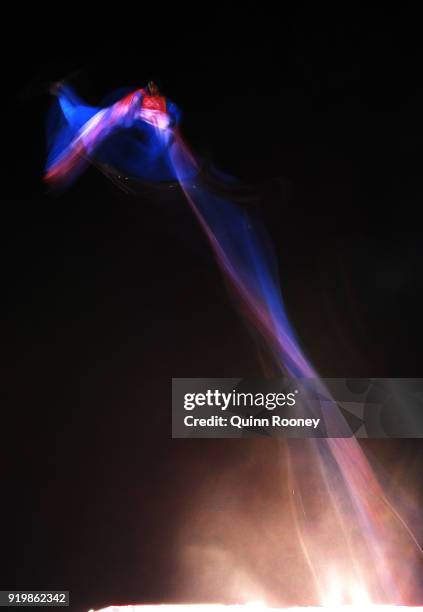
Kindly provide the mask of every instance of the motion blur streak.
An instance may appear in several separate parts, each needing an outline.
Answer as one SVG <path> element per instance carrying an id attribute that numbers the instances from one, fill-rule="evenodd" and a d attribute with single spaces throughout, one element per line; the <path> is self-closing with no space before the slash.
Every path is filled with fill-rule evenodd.
<path id="1" fill-rule="evenodd" d="M 178 181 L 193 212 L 205 233 L 218 263 L 238 299 L 239 306 L 246 318 L 259 330 L 282 373 L 290 376 L 319 379 L 317 374 L 305 356 L 287 316 L 280 290 L 276 263 L 271 243 L 259 221 L 241 207 L 220 194 L 228 190 L 229 181 L 221 177 L 219 186 L 210 187 L 210 183 L 200 169 L 201 165 L 180 134 L 178 124 L 180 112 L 169 100 L 165 112 L 145 113 L 141 103 L 143 89 L 130 93 L 105 109 L 85 106 L 68 86 L 60 89 L 55 112 L 55 128 L 50 121 L 50 146 L 45 179 L 52 184 L 66 185 L 90 162 L 145 181 Z M 421 595 L 417 574 L 421 569 L 419 548 L 405 522 L 391 506 L 358 442 L 352 438 L 290 440 L 284 447 L 289 468 L 289 485 L 293 492 L 291 503 L 298 541 L 309 568 L 318 602 L 325 605 L 341 605 L 358 599 L 350 593 L 359 593 L 360 604 L 371 602 L 400 604 Z M 345 424 L 345 419 L 321 382 L 321 407 L 328 427 Z M 308 485 L 311 473 L 314 485 L 311 489 Z M 322 523 L 308 517 L 315 515 Z"/>
<path id="2" fill-rule="evenodd" d="M 318 477 L 325 488 L 334 523 L 330 526 L 337 531 L 337 543 L 331 545 L 331 554 L 345 566 L 338 581 L 340 585 L 341 603 L 347 598 L 352 584 L 358 584 L 360 589 L 379 601 L 401 603 L 403 594 L 401 586 L 409 581 L 408 572 L 413 571 L 414 566 L 403 568 L 404 558 L 410 561 L 419 554 L 418 546 L 396 514 L 386 497 L 357 441 L 353 438 L 330 438 L 301 441 L 301 449 L 293 440 L 288 446 L 293 487 L 301 500 L 304 460 L 300 461 L 297 454 L 309 455 L 309 460 L 318 466 Z M 238 294 L 242 310 L 261 331 L 283 372 L 292 376 L 308 378 L 319 378 L 304 356 L 285 311 L 270 247 L 258 222 L 248 217 L 242 209 L 210 192 L 199 175 L 194 183 L 178 173 L 178 155 L 184 160 L 193 158 L 186 145 L 178 135 L 173 162 L 180 183 L 193 210 L 204 230 L 221 268 Z M 324 533 L 322 538 L 313 524 L 302 523 L 297 519 L 298 537 L 313 576 L 320 603 L 326 602 L 328 590 L 334 581 L 328 568 L 327 558 L 321 553 L 328 548 L 322 542 L 328 538 Z M 331 400 L 326 389 L 321 385 L 322 406 L 328 427 L 335 426 L 344 420 L 335 402 Z M 304 517 L 307 504 L 304 500 L 302 508 L 296 507 L 294 515 Z"/>

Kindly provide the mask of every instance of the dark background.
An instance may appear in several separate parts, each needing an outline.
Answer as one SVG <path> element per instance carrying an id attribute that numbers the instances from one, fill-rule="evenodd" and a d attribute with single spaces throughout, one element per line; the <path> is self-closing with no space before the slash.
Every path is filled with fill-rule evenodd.
<path id="1" fill-rule="evenodd" d="M 246 6 L 239 15 L 210 15 L 199 5 L 195 11 L 198 24 L 181 15 L 136 16 L 128 7 L 118 7 L 113 20 L 52 16 L 10 21 L 3 36 L 4 82 L 2 216 L 2 380 L 11 395 L 4 398 L 0 455 L 2 486 L 1 588 L 70 588 L 75 611 L 116 603 L 178 600 L 175 534 L 191 495 L 229 462 L 242 466 L 248 446 L 242 442 L 170 440 L 170 386 L 172 376 L 261 376 L 261 355 L 233 306 L 201 232 L 180 194 L 156 189 L 137 198 L 125 195 L 93 168 L 65 193 L 50 194 L 41 180 L 45 155 L 44 128 L 50 101 L 49 84 L 64 77 L 93 105 L 118 86 L 142 86 L 150 78 L 158 79 L 166 95 L 183 109 L 182 131 L 195 150 L 218 166 L 254 186 L 259 210 L 274 241 L 287 308 L 309 357 L 323 376 L 421 376 L 422 323 L 421 162 L 423 82 L 421 42 L 413 15 L 345 14 L 285 10 L 274 19 Z M 385 469 L 406 474 L 404 486 L 421 496 L 422 443 L 415 441 L 366 444 Z"/>

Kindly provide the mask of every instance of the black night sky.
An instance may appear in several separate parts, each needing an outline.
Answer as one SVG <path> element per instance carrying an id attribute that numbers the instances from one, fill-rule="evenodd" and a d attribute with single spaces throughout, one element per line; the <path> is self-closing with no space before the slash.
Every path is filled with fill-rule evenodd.
<path id="1" fill-rule="evenodd" d="M 113 88 L 144 85 L 150 77 L 158 80 L 165 94 L 183 110 L 182 131 L 195 150 L 218 167 L 246 182 L 257 195 L 256 207 L 274 241 L 286 305 L 309 357 L 323 376 L 422 376 L 423 250 L 421 236 L 423 101 L 422 42 L 412 16 L 342 14 L 286 10 L 275 20 L 243 7 L 247 15 L 209 15 L 198 7 L 201 26 L 184 17 L 143 18 L 139 27 L 127 6 L 114 24 L 55 16 L 11 21 L 2 42 L 4 65 L 3 166 L 1 242 L 2 284 L 2 443 L 0 447 L 1 502 L 1 589 L 70 589 L 74 611 L 113 604 L 179 601 L 178 534 L 193 494 L 215 480 L 228 464 L 238 466 L 239 492 L 248 506 L 246 466 L 249 453 L 248 441 L 171 441 L 171 377 L 262 376 L 262 355 L 234 306 L 202 233 L 179 191 L 149 189 L 140 197 L 126 196 L 93 167 L 65 193 L 49 193 L 42 180 L 45 151 L 45 122 L 50 103 L 49 84 L 66 78 L 89 103 L 98 104 Z M 388 472 L 405 474 L 404 486 L 423 502 L 421 441 L 410 441 L 369 442 L 366 448 Z"/>

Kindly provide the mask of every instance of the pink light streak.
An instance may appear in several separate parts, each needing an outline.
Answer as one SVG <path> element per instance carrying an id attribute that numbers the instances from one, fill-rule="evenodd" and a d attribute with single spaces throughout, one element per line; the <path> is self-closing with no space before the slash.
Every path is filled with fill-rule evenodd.
<path id="1" fill-rule="evenodd" d="M 333 589 L 342 595 L 334 598 L 336 609 L 341 609 L 350 584 L 358 584 L 357 591 L 366 594 L 358 599 L 362 608 L 388 610 L 402 607 L 376 604 L 370 601 L 403 603 L 406 598 L 404 585 L 410 580 L 421 552 L 413 535 L 387 498 L 357 440 L 331 438 L 302 441 L 301 449 L 293 441 L 286 442 L 290 468 L 290 485 L 297 493 L 292 508 L 296 523 L 296 532 L 321 602 L 326 606 L 327 593 Z M 61 182 L 88 163 L 90 153 L 109 136 L 117 125 L 131 124 L 135 116 L 156 128 L 159 139 L 169 145 L 166 151 L 187 201 L 204 232 L 225 278 L 233 289 L 241 311 L 258 330 L 272 353 L 281 373 L 292 376 L 320 379 L 303 352 L 285 312 L 277 276 L 271 268 L 257 239 L 256 227 L 247 214 L 234 204 L 210 193 L 202 178 L 197 160 L 177 129 L 172 129 L 167 114 L 151 109 L 138 109 L 136 91 L 107 109 L 102 109 L 80 128 L 68 147 L 49 169 L 46 175 L 46 181 Z M 334 579 L 326 575 L 325 559 L 326 551 L 319 538 L 303 518 L 307 500 L 303 462 L 297 461 L 300 452 L 315 468 L 326 497 L 338 538 L 337 553 L 349 567 L 348 574 Z M 176 606 L 159 606 L 166 612 L 189 610 L 193 612 L 235 612 L 245 608 L 241 606 Z M 322 394 L 328 397 L 323 407 L 328 420 L 337 423 L 344 418 L 321 384 Z M 152 612 L 157 612 L 157 606 L 125 606 L 104 609 Z M 283 608 L 312 610 L 322 608 Z M 216 210 L 222 211 L 216 220 Z M 185 178 L 195 175 L 195 180 Z"/>
<path id="2" fill-rule="evenodd" d="M 134 605 L 112 606 L 96 610 L 91 609 L 89 612 L 256 612 L 260 611 L 267 612 L 323 612 L 327 611 L 338 612 L 401 612 L 406 611 L 419 612 L 423 612 L 423 607 L 405 606 L 399 606 L 387 604 L 356 603 L 348 605 L 308 606 L 285 607 L 281 608 L 267 607 L 263 605 L 248 604 L 240 605 L 208 604 L 168 604 L 146 605 Z"/>

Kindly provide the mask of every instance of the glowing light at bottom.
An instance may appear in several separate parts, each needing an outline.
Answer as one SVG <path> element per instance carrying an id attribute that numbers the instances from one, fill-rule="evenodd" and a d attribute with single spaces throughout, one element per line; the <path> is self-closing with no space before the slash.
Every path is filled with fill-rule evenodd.
<path id="1" fill-rule="evenodd" d="M 283 607 L 279 608 L 269 607 L 259 604 L 230 605 L 218 604 L 181 604 L 135 605 L 111 606 L 97 610 L 91 610 L 88 612 L 258 612 L 264 610 L 267 612 L 282 612 L 286 611 L 311 612 L 315 610 L 321 612 L 326 610 L 350 612 L 360 611 L 386 612 L 408 610 L 415 612 L 423 611 L 423 607 L 413 606 L 401 606 L 385 604 L 362 603 L 358 603 L 343 605 L 305 606 Z"/>

